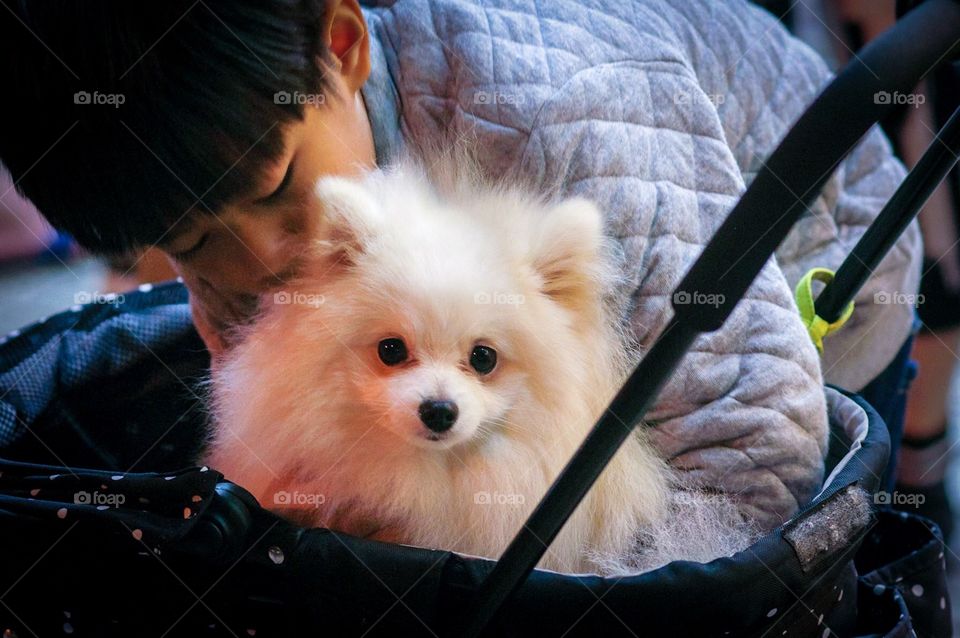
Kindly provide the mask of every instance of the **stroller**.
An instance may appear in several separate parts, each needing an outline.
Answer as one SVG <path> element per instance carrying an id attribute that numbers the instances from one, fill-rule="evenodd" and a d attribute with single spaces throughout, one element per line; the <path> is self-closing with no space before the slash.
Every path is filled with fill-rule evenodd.
<path id="1" fill-rule="evenodd" d="M 781 143 L 676 290 L 674 300 L 691 291 L 710 292 L 723 301 L 716 306 L 674 303 L 674 316 L 499 561 L 357 538 L 325 529 L 303 529 L 260 506 L 242 487 L 227 481 L 213 468 L 187 466 L 200 454 L 204 436 L 203 381 L 210 359 L 189 322 L 186 289 L 178 283 L 142 287 L 116 304 L 109 299 L 51 317 L 8 339 L 0 348 L 0 629 L 4 638 L 19 636 L 475 636 L 950 636 L 943 541 L 936 527 L 921 518 L 876 505 L 891 447 L 884 420 L 864 399 L 838 388 L 826 388 L 831 429 L 826 479 L 821 492 L 786 523 L 738 554 L 703 564 L 679 561 L 647 573 L 621 578 L 563 574 L 533 569 L 552 539 L 629 433 L 611 420 L 643 426 L 640 420 L 698 334 L 719 328 L 840 160 L 889 107 L 874 95 L 909 91 L 926 72 L 960 53 L 960 1 L 929 0 L 907 12 L 898 25 L 871 45 L 823 91 Z M 851 300 L 960 153 L 960 110 L 904 182 L 821 294 L 800 305 L 815 341 L 849 314 Z"/>

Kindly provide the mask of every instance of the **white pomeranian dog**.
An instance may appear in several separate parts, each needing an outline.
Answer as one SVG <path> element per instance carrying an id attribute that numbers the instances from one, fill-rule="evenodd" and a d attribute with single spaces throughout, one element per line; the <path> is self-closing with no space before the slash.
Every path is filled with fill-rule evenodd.
<path id="1" fill-rule="evenodd" d="M 373 172 L 360 181 L 326 177 L 315 188 L 324 210 L 323 240 L 316 243 L 299 280 L 267 299 L 263 311 L 213 376 L 214 429 L 206 462 L 252 492 L 261 503 L 305 525 L 321 526 L 365 537 L 498 558 L 615 394 L 638 355 L 605 301 L 617 278 L 597 207 L 582 198 L 551 202 L 518 188 L 485 185 L 466 171 L 448 165 L 429 174 L 409 160 L 394 169 Z M 747 544 L 733 507 L 710 497 L 681 498 L 677 478 L 638 433 L 628 439 L 546 553 L 539 566 L 563 572 L 619 573 L 654 567 L 674 558 L 709 559 Z M 675 517 L 693 502 L 692 523 L 678 529 Z"/>

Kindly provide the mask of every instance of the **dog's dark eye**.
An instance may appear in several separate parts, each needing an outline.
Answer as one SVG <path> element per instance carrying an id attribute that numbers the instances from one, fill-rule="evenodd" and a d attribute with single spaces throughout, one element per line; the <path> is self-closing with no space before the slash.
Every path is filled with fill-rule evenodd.
<path id="1" fill-rule="evenodd" d="M 408 357 L 408 352 L 405 344 L 402 339 L 396 338 L 388 338 L 380 341 L 378 345 L 378 354 L 381 361 L 388 366 L 392 366 L 397 365 L 405 361 Z"/>
<path id="2" fill-rule="evenodd" d="M 473 348 L 470 357 L 470 365 L 481 375 L 490 373 L 496 365 L 497 359 L 497 354 L 495 350 L 487 346 L 479 345 Z"/>

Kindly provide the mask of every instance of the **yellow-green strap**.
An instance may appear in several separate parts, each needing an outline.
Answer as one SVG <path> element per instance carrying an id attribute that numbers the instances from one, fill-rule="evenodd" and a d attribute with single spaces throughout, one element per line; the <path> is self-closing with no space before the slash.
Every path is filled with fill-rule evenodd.
<path id="1" fill-rule="evenodd" d="M 854 309 L 854 303 L 851 301 L 837 320 L 831 323 L 816 315 L 813 293 L 813 281 L 819 281 L 827 285 L 834 279 L 834 272 L 825 268 L 814 268 L 805 274 L 798 283 L 795 290 L 795 296 L 801 318 L 818 352 L 823 353 L 823 338 L 840 329 L 851 316 Z"/>

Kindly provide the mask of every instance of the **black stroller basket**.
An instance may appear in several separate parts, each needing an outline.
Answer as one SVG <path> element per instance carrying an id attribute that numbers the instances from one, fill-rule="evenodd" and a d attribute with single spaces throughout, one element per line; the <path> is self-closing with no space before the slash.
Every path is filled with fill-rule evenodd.
<path id="1" fill-rule="evenodd" d="M 30 328 L 0 347 L 0 404 L 22 428 L 18 437 L 0 428 L 0 629 L 4 636 L 298 636 L 302 635 L 511 636 L 675 635 L 680 636 L 868 636 L 950 636 L 949 606 L 945 594 L 943 543 L 936 528 L 917 517 L 872 506 L 890 452 L 886 426 L 868 403 L 839 389 L 826 388 L 832 423 L 824 489 L 787 523 L 738 554 L 703 564 L 679 561 L 645 574 L 621 578 L 560 574 L 532 568 L 629 433 L 620 423 L 637 425 L 698 334 L 719 328 L 843 157 L 890 106 L 874 95 L 908 91 L 937 65 L 950 61 L 960 49 L 960 2 L 928 0 L 870 46 L 825 89 L 777 148 L 676 291 L 716 295 L 719 305 L 674 304 L 675 315 L 499 561 L 360 539 L 324 529 L 303 529 L 262 508 L 243 488 L 226 481 L 214 468 L 175 469 L 193 462 L 204 438 L 201 392 L 209 358 L 190 324 L 184 286 L 173 283 L 129 295 L 122 305 L 98 304 L 56 316 Z M 955 114 L 816 302 L 817 315 L 831 321 L 837 318 L 955 160 L 960 148 L 960 115 Z M 18 397 L 17 380 L 41 376 L 52 397 Z M 33 365 L 39 357 L 51 363 L 44 371 Z M 97 372 L 77 382 L 79 368 Z M 45 405 L 44 409 L 20 412 L 23 405 Z M 147 466 L 154 472 L 122 471 Z"/>

